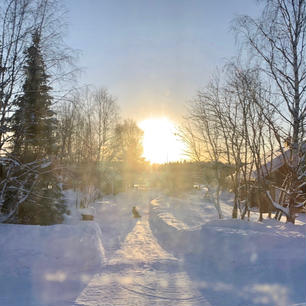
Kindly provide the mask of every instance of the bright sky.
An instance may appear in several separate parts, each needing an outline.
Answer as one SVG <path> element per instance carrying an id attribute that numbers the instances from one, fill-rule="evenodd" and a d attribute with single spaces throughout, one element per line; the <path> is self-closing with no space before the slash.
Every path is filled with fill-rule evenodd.
<path id="1" fill-rule="evenodd" d="M 139 127 L 144 131 L 143 140 L 143 155 L 147 161 L 149 161 L 152 163 L 165 163 L 175 161 L 180 161 L 186 159 L 186 157 L 184 154 L 186 149 L 184 143 L 180 141 L 177 135 L 177 130 L 175 125 L 166 117 L 160 118 L 149 118 L 140 122 Z"/>
<path id="2" fill-rule="evenodd" d="M 210 75 L 218 65 L 223 65 L 225 59 L 235 55 L 236 51 L 234 35 L 230 31 L 230 22 L 237 14 L 247 14 L 253 16 L 259 12 L 258 3 L 254 0 L 110 0 L 65 0 L 68 11 L 68 18 L 69 34 L 67 38 L 67 45 L 82 51 L 80 65 L 85 68 L 81 81 L 83 83 L 106 87 L 113 96 L 117 97 L 123 117 L 129 117 L 139 121 L 152 117 L 167 117 L 175 121 L 179 120 L 183 114 L 185 104 L 195 96 L 197 90 L 204 86 Z"/>

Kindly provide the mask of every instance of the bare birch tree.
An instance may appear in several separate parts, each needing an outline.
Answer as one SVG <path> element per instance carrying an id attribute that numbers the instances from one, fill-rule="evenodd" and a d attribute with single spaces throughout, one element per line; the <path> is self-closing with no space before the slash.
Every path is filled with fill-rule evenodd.
<path id="1" fill-rule="evenodd" d="M 115 127 L 118 122 L 118 106 L 116 103 L 114 98 L 109 94 L 107 90 L 103 89 L 97 89 L 93 94 L 93 111 L 95 118 L 95 122 L 96 144 L 96 159 L 98 162 L 112 159 L 111 144 L 112 139 L 113 141 Z"/>
<path id="2" fill-rule="evenodd" d="M 303 131 L 305 125 L 306 107 L 306 51 L 305 47 L 306 41 L 306 0 L 266 0 L 262 15 L 259 19 L 254 19 L 248 16 L 242 16 L 236 19 L 235 28 L 262 64 L 262 69 L 268 78 L 274 82 L 275 95 L 278 97 L 279 105 L 269 102 L 270 107 L 274 107 L 279 116 L 283 120 L 283 124 L 289 126 L 285 135 L 279 135 L 276 137 L 290 139 L 291 149 L 292 153 L 289 158 L 284 157 L 290 171 L 291 180 L 287 187 L 289 196 L 288 222 L 295 222 L 295 209 L 298 183 L 298 174 L 301 168 L 302 143 Z"/>
<path id="3" fill-rule="evenodd" d="M 19 91 L 21 87 L 21 81 L 25 57 L 24 52 L 26 44 L 32 29 L 32 25 L 29 21 L 31 16 L 31 0 L 15 1 L 17 0 L 6 0 L 0 4 L 0 151 L 4 148 L 11 135 L 9 133 L 9 119 L 13 110 L 13 105 L 12 101 L 14 97 Z"/>
<path id="4" fill-rule="evenodd" d="M 222 210 L 220 204 L 220 197 L 222 181 L 222 161 L 224 161 L 224 144 L 222 136 L 220 132 L 220 123 L 217 119 L 215 106 L 219 103 L 218 88 L 213 82 L 208 87 L 206 91 L 199 92 L 196 98 L 193 102 L 190 107 L 186 125 L 182 130 L 182 138 L 188 146 L 190 151 L 198 160 L 198 161 L 203 160 L 210 162 L 214 170 L 215 186 L 216 190 L 213 194 L 213 201 L 220 219 L 223 218 Z"/>

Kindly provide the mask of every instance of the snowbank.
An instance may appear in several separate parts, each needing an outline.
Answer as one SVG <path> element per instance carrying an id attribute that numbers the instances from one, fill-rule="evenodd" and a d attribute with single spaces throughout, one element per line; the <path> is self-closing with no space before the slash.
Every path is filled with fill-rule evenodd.
<path id="1" fill-rule="evenodd" d="M 71 214 L 67 221 L 71 225 L 58 225 L 46 227 L 13 225 L 0 225 L 0 306 L 15 306 L 130 305 L 191 305 L 236 306 L 240 305 L 255 306 L 304 306 L 306 299 L 306 238 L 306 224 L 302 222 L 298 225 L 287 224 L 271 220 L 265 220 L 261 223 L 253 222 L 258 218 L 254 213 L 251 222 L 231 219 L 231 194 L 222 194 L 221 203 L 225 219 L 218 221 L 216 209 L 208 199 L 204 199 L 200 191 L 177 198 L 149 191 L 133 191 L 107 197 L 93 203 L 95 210 L 95 222 L 81 222 L 79 216 L 79 211 L 76 207 L 74 193 L 66 194 L 71 201 Z M 138 219 L 133 218 L 132 206 L 136 206 L 142 217 Z"/>
<path id="2" fill-rule="evenodd" d="M 71 305 L 79 293 L 90 280 L 93 275 L 100 269 L 105 259 L 103 246 L 101 238 L 101 231 L 98 225 L 93 222 L 84 222 L 78 225 L 57 225 L 44 227 L 40 226 L 12 225 L 0 224 L 0 261 L 1 265 L 0 274 L 0 286 L 1 290 L 0 299 L 0 305 L 18 306 Z"/>
<path id="3" fill-rule="evenodd" d="M 189 216 L 183 213 L 187 208 L 173 203 L 175 207 L 164 208 L 169 204 L 161 203 L 163 197 L 157 201 L 153 201 L 151 206 L 150 221 L 151 228 L 160 245 L 167 251 L 184 260 L 185 267 L 192 279 L 200 284 L 200 290 L 212 305 L 265 305 L 286 306 L 306 302 L 306 279 L 305 275 L 306 267 L 306 225 L 297 225 L 281 223 L 274 220 L 266 220 L 262 223 L 230 219 L 219 220 L 209 217 L 211 211 L 208 203 L 203 202 L 202 206 L 198 206 L 198 215 L 202 220 L 202 225 L 198 227 L 190 226 Z M 182 216 L 182 220 L 176 220 L 175 216 Z M 192 204 L 191 210 L 195 210 L 195 204 Z M 207 211 L 207 218 L 201 215 Z"/>

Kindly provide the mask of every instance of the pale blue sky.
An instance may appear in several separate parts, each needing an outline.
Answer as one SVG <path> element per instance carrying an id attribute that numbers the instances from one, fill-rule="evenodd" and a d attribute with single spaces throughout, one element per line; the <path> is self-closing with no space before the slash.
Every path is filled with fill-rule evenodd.
<path id="1" fill-rule="evenodd" d="M 79 64 L 85 69 L 80 82 L 108 88 L 111 94 L 118 98 L 123 117 L 130 117 L 138 121 L 151 116 L 167 116 L 177 121 L 183 114 L 185 103 L 195 95 L 197 90 L 203 87 L 216 67 L 222 65 L 226 59 L 237 54 L 234 36 L 230 31 L 230 22 L 236 15 L 245 14 L 256 16 L 259 12 L 258 3 L 254 0 L 113 0 L 66 0 L 66 5 L 69 11 L 68 16 L 69 33 L 67 39 L 68 45 L 82 51 Z"/>

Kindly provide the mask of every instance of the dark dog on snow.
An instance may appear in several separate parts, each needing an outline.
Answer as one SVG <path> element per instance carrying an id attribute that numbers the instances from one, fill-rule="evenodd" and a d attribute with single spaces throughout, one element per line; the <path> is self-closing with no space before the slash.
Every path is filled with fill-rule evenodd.
<path id="1" fill-rule="evenodd" d="M 140 218 L 141 217 L 137 210 L 135 206 L 134 205 L 132 209 L 132 213 L 134 217 L 135 218 Z"/>

